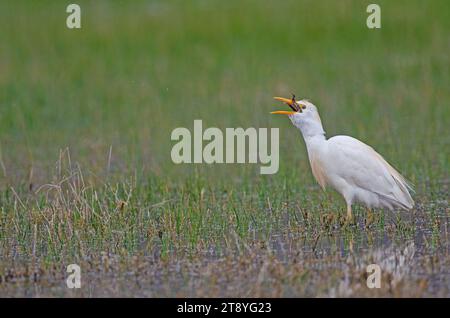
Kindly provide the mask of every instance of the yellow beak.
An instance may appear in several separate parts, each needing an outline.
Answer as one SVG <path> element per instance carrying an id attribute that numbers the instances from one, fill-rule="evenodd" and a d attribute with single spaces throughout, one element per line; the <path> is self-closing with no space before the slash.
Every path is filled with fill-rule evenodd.
<path id="1" fill-rule="evenodd" d="M 297 112 L 291 111 L 274 111 L 270 113 L 273 114 L 279 114 L 288 115 L 292 115 L 296 113 Z"/>
<path id="2" fill-rule="evenodd" d="M 295 114 L 297 112 L 296 109 L 299 108 L 296 104 L 294 98 L 290 99 L 285 98 L 281 97 L 274 97 L 274 99 L 282 102 L 288 105 L 293 111 L 275 111 L 270 113 L 272 114 L 276 114 L 291 115 Z"/>
<path id="3" fill-rule="evenodd" d="M 291 99 L 289 99 L 281 97 L 274 97 L 274 99 L 285 103 L 290 106 L 292 106 L 292 105 L 294 101 Z"/>

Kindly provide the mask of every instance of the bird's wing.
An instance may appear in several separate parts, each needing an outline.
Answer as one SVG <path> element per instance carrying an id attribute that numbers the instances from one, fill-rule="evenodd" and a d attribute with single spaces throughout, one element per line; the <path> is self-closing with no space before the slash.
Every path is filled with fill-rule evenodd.
<path id="1" fill-rule="evenodd" d="M 339 176 L 359 187 L 377 194 L 382 197 L 389 199 L 406 209 L 412 208 L 414 204 L 409 192 L 412 188 L 405 178 L 397 171 L 379 154 L 371 147 L 356 139 L 348 136 L 335 136 L 329 140 L 331 154 L 335 161 L 334 165 L 336 166 L 335 170 Z"/>

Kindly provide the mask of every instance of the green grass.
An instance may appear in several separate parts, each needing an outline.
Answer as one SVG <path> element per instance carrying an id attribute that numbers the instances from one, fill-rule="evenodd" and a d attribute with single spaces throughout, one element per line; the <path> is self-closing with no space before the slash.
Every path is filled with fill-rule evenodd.
<path id="1" fill-rule="evenodd" d="M 65 3 L 54 1 L 19 1 L 0 3 L 0 201 L 0 295 L 92 295 L 85 289 L 76 292 L 65 288 L 65 265 L 80 263 L 95 295 L 192 296 L 309 296 L 342 294 L 337 291 L 350 256 L 351 296 L 397 296 L 450 295 L 445 273 L 450 265 L 448 190 L 449 175 L 450 75 L 448 1 L 378 1 L 382 9 L 382 29 L 368 30 L 365 23 L 369 1 L 254 1 L 78 1 L 82 9 L 82 30 L 70 30 L 65 27 Z M 348 134 L 370 144 L 415 184 L 417 206 L 411 213 L 376 213 L 370 221 L 363 208 L 356 208 L 357 226 L 346 226 L 341 217 L 344 212 L 343 200 L 331 191 L 323 193 L 312 178 L 302 138 L 288 120 L 268 114 L 279 106 L 271 100 L 274 95 L 288 96 L 292 92 L 317 104 L 327 135 Z M 280 171 L 275 175 L 259 175 L 259 165 L 175 165 L 170 161 L 171 131 L 177 127 L 193 127 L 193 119 L 202 119 L 205 127 L 280 127 Z M 357 287 L 362 271 L 355 259 L 364 260 L 391 246 L 400 248 L 408 241 L 414 241 L 418 250 L 409 274 L 397 287 L 374 292 Z"/>

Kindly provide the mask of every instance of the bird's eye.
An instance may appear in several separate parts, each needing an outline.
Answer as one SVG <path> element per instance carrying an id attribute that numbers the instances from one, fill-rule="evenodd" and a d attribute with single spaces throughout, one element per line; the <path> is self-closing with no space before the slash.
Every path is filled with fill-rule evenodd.
<path id="1" fill-rule="evenodd" d="M 302 110 L 303 109 L 306 109 L 306 106 L 305 105 L 301 105 Z"/>

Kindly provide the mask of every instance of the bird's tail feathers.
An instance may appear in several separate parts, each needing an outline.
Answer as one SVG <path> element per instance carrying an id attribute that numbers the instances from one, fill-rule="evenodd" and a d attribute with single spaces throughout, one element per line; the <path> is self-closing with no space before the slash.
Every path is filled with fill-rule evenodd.
<path id="1" fill-rule="evenodd" d="M 408 210 L 414 207 L 414 202 L 409 191 L 415 193 L 412 183 L 407 180 L 379 154 L 375 152 L 378 157 L 388 170 L 391 176 L 395 182 L 399 189 L 393 193 L 395 200 L 399 206 L 406 210 Z"/>
<path id="2" fill-rule="evenodd" d="M 415 192 L 411 184 L 401 175 L 394 169 L 392 168 L 395 172 L 395 174 L 391 172 L 391 175 L 393 178 L 398 187 L 394 194 L 395 197 L 402 206 L 404 209 L 408 210 L 414 207 L 414 200 L 413 200 L 409 191 Z"/>

